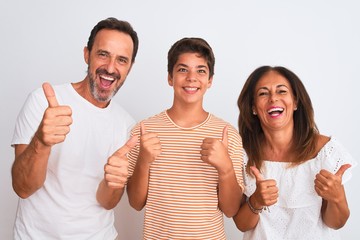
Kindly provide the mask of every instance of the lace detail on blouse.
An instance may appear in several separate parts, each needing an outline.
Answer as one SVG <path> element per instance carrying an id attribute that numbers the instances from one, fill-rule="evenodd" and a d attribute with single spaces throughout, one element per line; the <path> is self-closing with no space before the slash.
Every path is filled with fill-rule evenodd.
<path id="1" fill-rule="evenodd" d="M 337 231 L 327 227 L 322 221 L 320 211 L 321 210 L 322 198 L 318 196 L 314 188 L 314 182 L 315 176 L 321 169 L 325 169 L 335 174 L 343 164 L 349 163 L 353 166 L 345 172 L 342 179 L 343 183 L 347 182 L 351 177 L 351 171 L 357 164 L 353 158 L 335 138 L 331 138 L 329 142 L 325 144 L 316 157 L 305 162 L 297 166 L 289 167 L 289 163 L 285 162 L 264 161 L 263 168 L 263 175 L 265 179 L 275 179 L 279 190 L 279 195 L 278 202 L 270 207 L 270 212 L 263 211 L 260 215 L 260 219 L 255 229 L 245 232 L 244 239 L 302 239 L 338 239 L 338 235 Z M 244 171 L 245 195 L 250 196 L 253 194 L 256 188 L 256 180 Z M 244 169 L 246 169 L 248 159 L 246 155 L 244 158 Z"/>

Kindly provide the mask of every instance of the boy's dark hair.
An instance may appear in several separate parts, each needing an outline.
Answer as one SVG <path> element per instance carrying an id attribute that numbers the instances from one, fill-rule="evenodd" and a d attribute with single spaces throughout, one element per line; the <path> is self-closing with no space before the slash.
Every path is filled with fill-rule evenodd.
<path id="1" fill-rule="evenodd" d="M 172 73 L 174 66 L 176 63 L 180 55 L 184 53 L 198 53 L 200 56 L 205 58 L 207 62 L 209 70 L 209 78 L 211 78 L 214 74 L 215 57 L 211 47 L 210 46 L 204 39 L 200 38 L 183 38 L 174 43 L 168 52 L 168 65 L 167 67 L 169 75 L 172 77 Z"/>
<path id="2" fill-rule="evenodd" d="M 116 30 L 128 34 L 131 38 L 133 42 L 133 52 L 131 61 L 134 62 L 138 49 L 139 42 L 137 34 L 129 23 L 126 21 L 119 20 L 115 18 L 111 17 L 98 22 L 98 23 L 92 30 L 88 40 L 87 47 L 89 51 L 90 52 L 91 52 L 94 42 L 96 36 L 99 31 L 103 29 Z"/>

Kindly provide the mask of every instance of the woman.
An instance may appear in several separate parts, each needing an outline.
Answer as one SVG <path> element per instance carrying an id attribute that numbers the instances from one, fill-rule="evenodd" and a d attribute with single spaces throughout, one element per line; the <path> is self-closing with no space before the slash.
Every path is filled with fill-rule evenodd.
<path id="1" fill-rule="evenodd" d="M 244 239 L 339 239 L 338 233 L 334 230 L 344 226 L 350 214 L 343 185 L 351 176 L 348 168 L 357 164 L 336 139 L 320 134 L 314 121 L 314 113 L 310 98 L 300 79 L 291 71 L 283 67 L 276 67 L 264 66 L 255 70 L 247 80 L 238 99 L 239 115 L 239 130 L 246 153 L 244 160 L 244 182 L 246 187 L 241 207 L 237 214 L 233 218 L 239 230 L 244 232 Z"/>

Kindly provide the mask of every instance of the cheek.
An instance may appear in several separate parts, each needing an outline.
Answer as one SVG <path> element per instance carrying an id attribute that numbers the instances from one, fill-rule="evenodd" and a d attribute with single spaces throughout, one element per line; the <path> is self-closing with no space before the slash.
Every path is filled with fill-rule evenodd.
<path id="1" fill-rule="evenodd" d="M 90 72 L 95 73 L 96 70 L 98 69 L 99 65 L 96 61 L 90 61 L 88 66 L 88 70 L 89 68 Z"/>

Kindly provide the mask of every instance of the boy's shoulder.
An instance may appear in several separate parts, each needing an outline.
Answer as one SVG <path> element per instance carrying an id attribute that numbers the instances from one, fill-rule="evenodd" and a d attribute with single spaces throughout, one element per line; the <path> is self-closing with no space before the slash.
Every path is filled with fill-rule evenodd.
<path id="1" fill-rule="evenodd" d="M 236 129 L 231 123 L 227 121 L 222 118 L 210 113 L 211 115 L 210 122 L 211 120 L 213 124 L 217 124 L 219 125 L 226 126 L 226 125 L 230 127 L 231 128 Z"/>
<path id="2" fill-rule="evenodd" d="M 146 123 L 149 122 L 158 121 L 163 119 L 166 118 L 166 114 L 165 111 L 161 111 L 163 112 L 158 113 L 147 118 L 142 120 L 142 122 Z"/>

